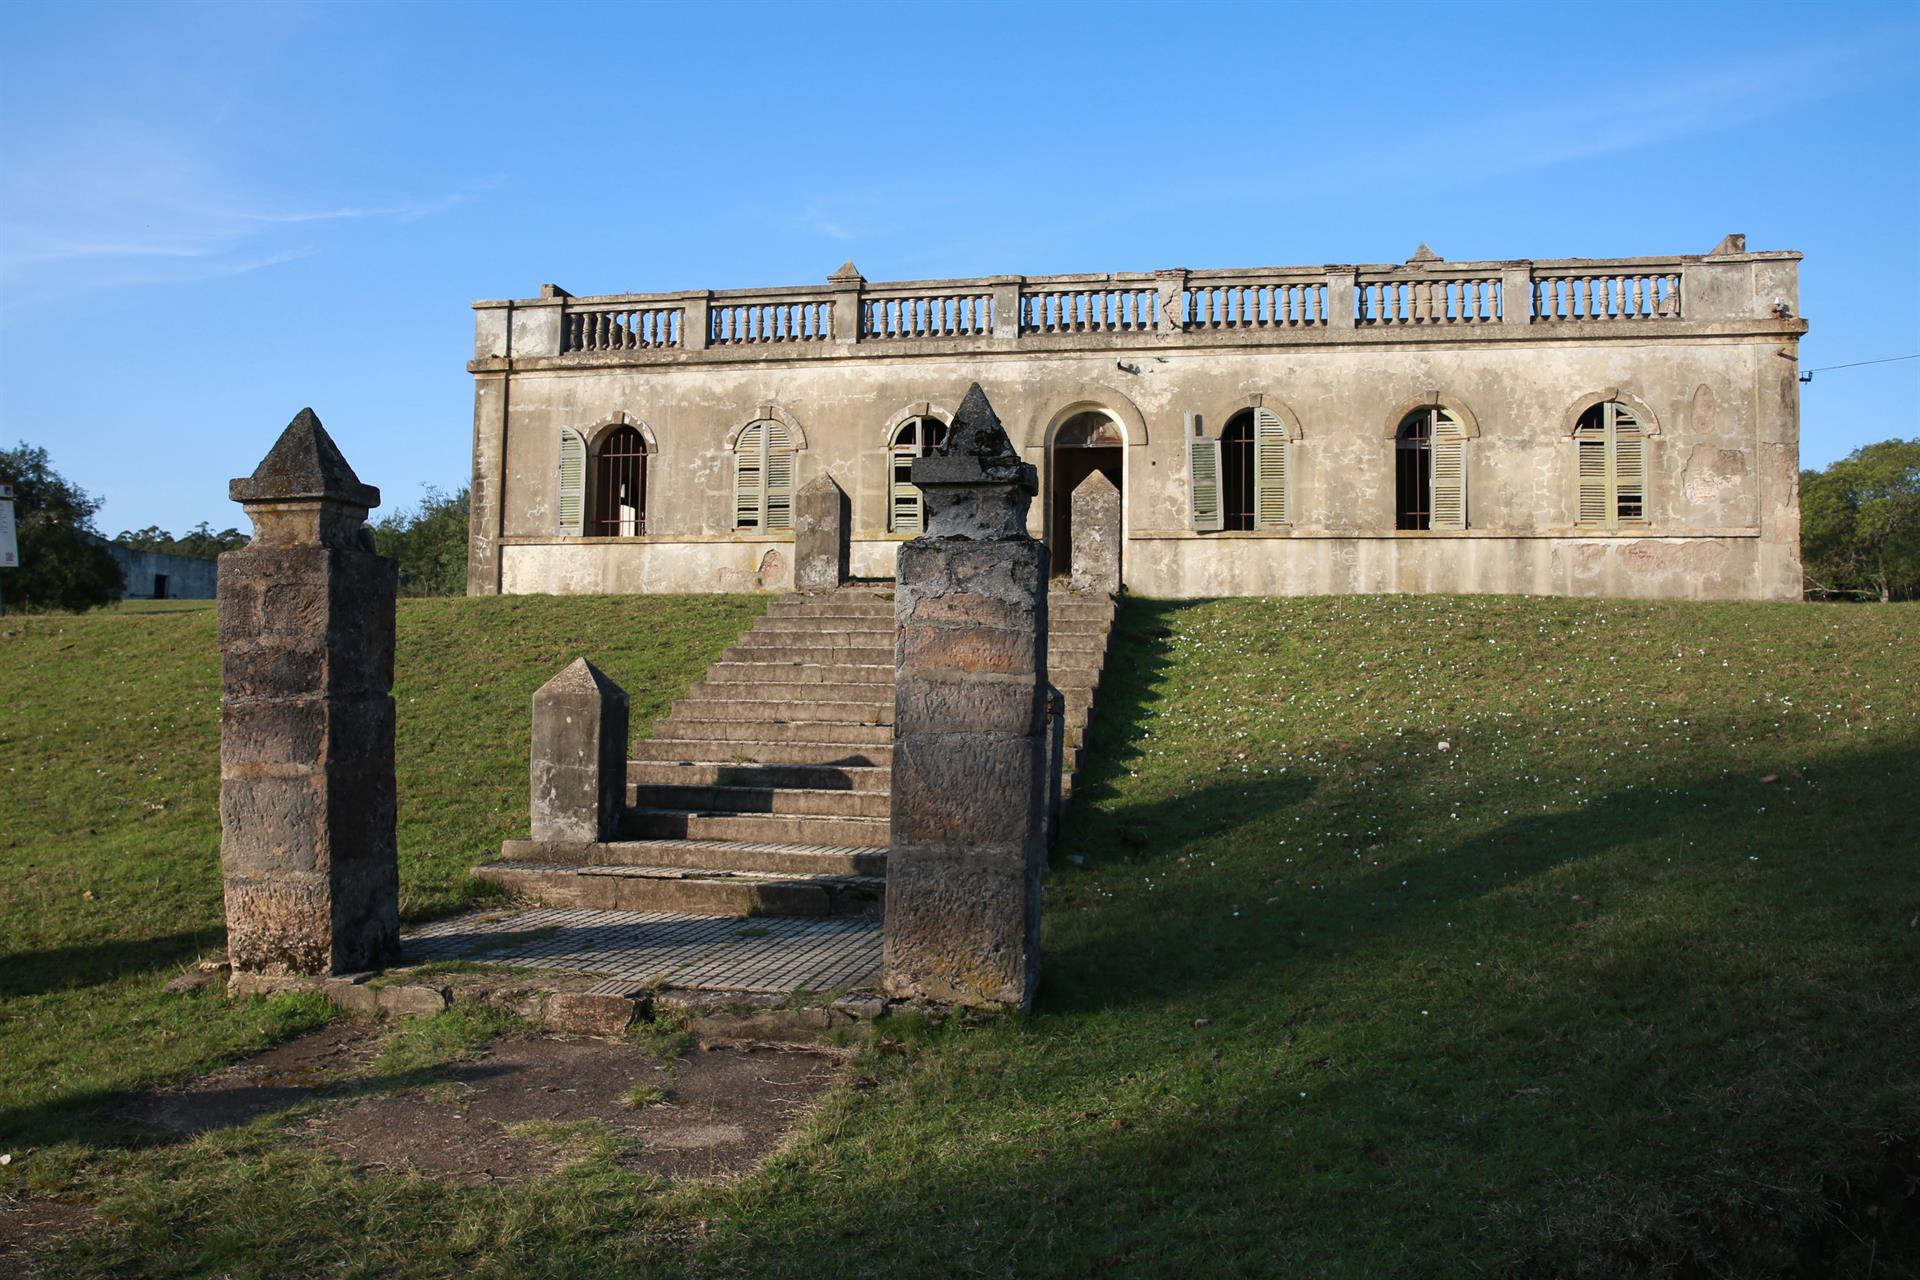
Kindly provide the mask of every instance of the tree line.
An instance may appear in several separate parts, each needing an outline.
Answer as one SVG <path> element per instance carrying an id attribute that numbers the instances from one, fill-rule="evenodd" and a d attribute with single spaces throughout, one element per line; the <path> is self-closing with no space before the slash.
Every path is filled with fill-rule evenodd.
<path id="1" fill-rule="evenodd" d="M 154 525 L 104 538 L 94 522 L 103 501 L 57 473 L 45 448 L 23 442 L 13 449 L 0 448 L 0 480 L 13 484 L 19 565 L 0 576 L 0 597 L 9 609 L 81 611 L 119 600 L 125 585 L 108 546 L 114 543 L 135 550 L 209 559 L 248 544 L 249 536 L 234 527 L 216 530 L 205 520 L 180 536 Z M 458 594 L 465 591 L 468 500 L 466 487 L 450 495 L 428 485 L 418 505 L 395 509 L 370 525 L 376 549 L 397 562 L 400 593 L 414 596 Z"/>

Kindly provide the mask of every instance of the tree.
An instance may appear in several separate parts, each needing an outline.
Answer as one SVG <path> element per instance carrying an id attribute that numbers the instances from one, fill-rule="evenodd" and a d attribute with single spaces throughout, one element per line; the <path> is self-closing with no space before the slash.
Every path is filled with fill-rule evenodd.
<path id="1" fill-rule="evenodd" d="M 1864 446 L 1824 470 L 1801 473 L 1802 554 L 1810 592 L 1828 595 L 1849 595 L 1885 601 L 1920 597 L 1920 439 L 1894 440 Z"/>
<path id="2" fill-rule="evenodd" d="M 0 450 L 0 478 L 13 484 L 20 563 L 0 581 L 7 603 L 29 609 L 80 610 L 103 605 L 118 598 L 123 588 L 120 571 L 91 524 L 100 502 L 53 470 L 47 450 L 22 442 L 16 449 Z"/>
<path id="3" fill-rule="evenodd" d="M 400 594 L 410 596 L 461 594 L 465 592 L 469 525 L 469 490 L 464 487 L 450 496 L 430 485 L 424 487 L 422 500 L 417 508 L 397 508 L 372 525 L 376 550 L 397 562 Z"/>
<path id="4" fill-rule="evenodd" d="M 113 542 L 136 550 L 176 555 L 202 559 L 216 559 L 220 553 L 247 545 L 249 537 L 233 527 L 217 532 L 213 531 L 209 523 L 203 520 L 185 535 L 177 538 L 168 531 L 152 525 L 139 530 L 123 531 L 114 537 Z"/>

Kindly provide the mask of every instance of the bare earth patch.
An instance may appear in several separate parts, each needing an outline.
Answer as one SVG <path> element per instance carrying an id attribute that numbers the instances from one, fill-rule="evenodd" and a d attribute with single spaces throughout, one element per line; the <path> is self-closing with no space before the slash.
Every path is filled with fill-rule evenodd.
<path id="1" fill-rule="evenodd" d="M 319 1030 L 282 1044 L 177 1090 L 154 1091 L 137 1097 L 125 1114 L 140 1123 L 186 1135 L 241 1124 L 265 1114 L 295 1106 L 364 1072 L 377 1052 L 381 1029 L 370 1023 L 342 1017 Z"/>
<path id="2" fill-rule="evenodd" d="M 824 1055 L 800 1052 L 715 1050 L 690 1055 L 669 1068 L 637 1048 L 600 1041 L 537 1038 L 497 1042 L 480 1062 L 449 1071 L 452 1087 L 362 1100 L 315 1120 L 315 1136 L 332 1151 L 365 1167 L 404 1167 L 420 1173 L 472 1182 L 514 1180 L 552 1171 L 569 1156 L 549 1126 L 593 1122 L 626 1146 L 619 1163 L 633 1171 L 670 1178 L 713 1178 L 745 1170 L 772 1152 L 831 1080 L 835 1063 Z M 661 1090 L 665 1101 L 637 1107 L 627 1101 L 635 1090 Z"/>
<path id="3" fill-rule="evenodd" d="M 26 1254 L 52 1237 L 82 1230 L 92 1221 L 93 1211 L 88 1205 L 38 1200 L 17 1200 L 0 1194 L 0 1274 L 13 1275 L 34 1274 L 18 1270 Z"/>
<path id="4" fill-rule="evenodd" d="M 304 1122 L 313 1142 L 365 1169 L 397 1169 L 470 1183 L 513 1181 L 552 1172 L 591 1147 L 615 1146 L 620 1164 L 634 1172 L 675 1179 L 711 1179 L 747 1170 L 773 1152 L 831 1081 L 837 1064 L 827 1055 L 806 1052 L 707 1050 L 666 1065 L 640 1047 L 594 1039 L 508 1037 L 493 1042 L 479 1060 L 445 1065 L 395 1078 L 370 1074 L 382 1034 L 378 1025 L 343 1019 L 180 1089 L 150 1093 L 133 1102 L 125 1114 L 141 1123 L 187 1136 L 234 1125 L 314 1100 L 336 1102 Z"/>

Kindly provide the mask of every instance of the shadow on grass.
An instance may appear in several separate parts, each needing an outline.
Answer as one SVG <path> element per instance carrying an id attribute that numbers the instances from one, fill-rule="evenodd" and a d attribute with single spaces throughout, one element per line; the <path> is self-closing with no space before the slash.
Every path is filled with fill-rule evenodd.
<path id="1" fill-rule="evenodd" d="M 211 1088 L 100 1090 L 0 1113 L 0 1134 L 23 1146 L 43 1146 L 77 1140 L 95 1149 L 144 1149 L 176 1145 L 215 1131 L 238 1127 L 310 1102 L 333 1102 L 396 1094 L 427 1086 L 469 1084 L 519 1071 L 521 1067 L 470 1063 L 454 1063 L 308 1083 L 258 1082 Z"/>
<path id="2" fill-rule="evenodd" d="M 168 969 L 218 946 L 226 935 L 222 926 L 145 938 L 104 940 L 99 942 L 15 953 L 0 958 L 0 998 L 19 998 L 109 983 L 131 974 L 156 972 Z"/>

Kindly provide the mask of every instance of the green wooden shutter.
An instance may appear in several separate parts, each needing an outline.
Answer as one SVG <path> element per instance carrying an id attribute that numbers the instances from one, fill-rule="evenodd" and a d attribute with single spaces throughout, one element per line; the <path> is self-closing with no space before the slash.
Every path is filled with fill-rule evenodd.
<path id="1" fill-rule="evenodd" d="M 1282 528 L 1290 523 L 1289 442 L 1285 422 L 1270 409 L 1260 408 L 1255 411 L 1255 494 L 1256 528 Z"/>
<path id="2" fill-rule="evenodd" d="M 1576 432 L 1577 466 L 1577 497 L 1576 524 L 1582 526 L 1605 526 L 1610 524 L 1609 479 L 1609 465 L 1606 431 L 1603 425 L 1589 424 L 1580 426 Z"/>
<path id="3" fill-rule="evenodd" d="M 1616 523 L 1637 523 L 1646 520 L 1646 485 L 1645 440 L 1637 421 L 1626 407 L 1611 401 L 1608 405 L 1608 432 L 1612 449 L 1612 469 L 1613 499 L 1611 507 Z"/>
<path id="4" fill-rule="evenodd" d="M 1191 526 L 1195 531 L 1220 531 L 1223 527 L 1220 480 L 1221 472 L 1221 448 L 1220 441 L 1192 435 L 1189 439 L 1190 461 L 1190 504 Z"/>
<path id="5" fill-rule="evenodd" d="M 563 428 L 560 433 L 556 507 L 558 532 L 563 535 L 581 535 L 583 531 L 587 466 L 587 450 L 584 438 L 577 431 Z"/>
<path id="6" fill-rule="evenodd" d="M 753 422 L 743 429 L 735 447 L 734 496 L 735 528 L 757 530 L 764 527 L 766 489 L 766 459 L 765 422 Z"/>
<path id="7" fill-rule="evenodd" d="M 1432 473 L 1430 528 L 1437 530 L 1460 530 L 1466 528 L 1466 501 L 1465 438 L 1458 422 L 1444 410 L 1434 410 L 1431 422 Z"/>
<path id="8" fill-rule="evenodd" d="M 889 467 L 889 510 L 890 528 L 897 533 L 918 534 L 922 529 L 921 502 L 919 490 L 910 483 L 910 466 L 920 450 L 919 444 L 898 444 L 896 436 L 896 443 L 890 446 Z"/>
<path id="9" fill-rule="evenodd" d="M 789 435 L 783 424 L 771 421 L 766 423 L 765 502 L 765 530 L 788 530 L 792 528 L 792 510 L 794 490 L 794 455 Z"/>

